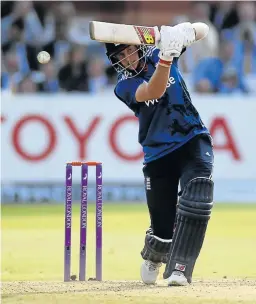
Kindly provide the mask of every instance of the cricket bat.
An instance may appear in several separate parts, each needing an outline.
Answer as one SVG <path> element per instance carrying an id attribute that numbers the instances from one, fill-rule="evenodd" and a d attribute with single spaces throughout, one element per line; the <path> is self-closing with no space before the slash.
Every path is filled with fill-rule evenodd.
<path id="1" fill-rule="evenodd" d="M 90 38 L 97 41 L 101 42 L 110 43 L 120 44 L 139 45 L 155 45 L 160 39 L 160 33 L 157 27 L 153 27 L 132 25 L 120 24 L 103 22 L 95 21 L 90 21 L 89 28 Z"/>

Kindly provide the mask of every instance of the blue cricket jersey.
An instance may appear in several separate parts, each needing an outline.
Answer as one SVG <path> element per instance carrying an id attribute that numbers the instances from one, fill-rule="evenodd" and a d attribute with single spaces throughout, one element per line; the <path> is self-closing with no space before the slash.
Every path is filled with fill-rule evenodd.
<path id="1" fill-rule="evenodd" d="M 147 59 L 147 67 L 146 71 L 132 78 L 125 79 L 122 75 L 119 76 L 117 84 L 114 91 L 117 97 L 123 102 L 132 110 L 139 121 L 139 134 L 138 139 L 143 148 L 145 163 L 158 159 L 182 146 L 194 137 L 199 134 L 205 133 L 209 134 L 209 132 L 203 123 L 196 109 L 193 105 L 184 81 L 178 68 L 178 58 L 174 58 L 170 71 L 170 75 L 165 94 L 159 99 L 150 100 L 143 102 L 137 102 L 135 96 L 136 90 L 144 81 L 148 82 L 155 70 L 159 59 L 158 55 L 159 50 L 153 47 L 148 54 Z"/>

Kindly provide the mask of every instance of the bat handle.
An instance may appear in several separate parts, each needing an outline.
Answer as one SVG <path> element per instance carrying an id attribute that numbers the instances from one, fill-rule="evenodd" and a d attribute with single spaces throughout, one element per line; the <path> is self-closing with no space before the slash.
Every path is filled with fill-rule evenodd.
<path id="1" fill-rule="evenodd" d="M 161 37 L 160 32 L 157 26 L 154 27 L 155 39 L 155 45 L 159 45 L 158 44 L 160 41 Z"/>

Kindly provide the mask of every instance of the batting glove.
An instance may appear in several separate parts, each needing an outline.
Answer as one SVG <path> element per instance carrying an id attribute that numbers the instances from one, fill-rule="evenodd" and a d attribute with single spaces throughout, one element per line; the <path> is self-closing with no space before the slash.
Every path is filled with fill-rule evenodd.
<path id="1" fill-rule="evenodd" d="M 184 37 L 179 28 L 175 28 L 170 26 L 161 26 L 160 35 L 161 33 L 161 38 L 159 43 L 158 44 L 158 48 L 160 49 L 159 56 L 160 57 L 159 64 L 164 66 L 168 66 L 172 63 L 173 57 L 179 57 L 181 53 L 183 46 Z"/>
<path id="2" fill-rule="evenodd" d="M 196 41 L 196 34 L 195 30 L 190 22 L 184 22 L 186 23 L 181 23 L 175 26 L 174 27 L 174 28 L 178 28 L 183 33 L 184 37 L 184 42 L 183 46 L 185 47 L 189 46 Z"/>

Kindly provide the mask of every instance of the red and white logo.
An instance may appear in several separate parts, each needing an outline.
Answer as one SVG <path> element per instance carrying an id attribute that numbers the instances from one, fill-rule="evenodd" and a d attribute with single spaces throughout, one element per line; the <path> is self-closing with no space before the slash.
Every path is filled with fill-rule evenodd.
<path id="1" fill-rule="evenodd" d="M 184 272 L 186 268 L 186 265 L 181 264 L 177 263 L 175 265 L 175 270 L 181 271 Z"/>

